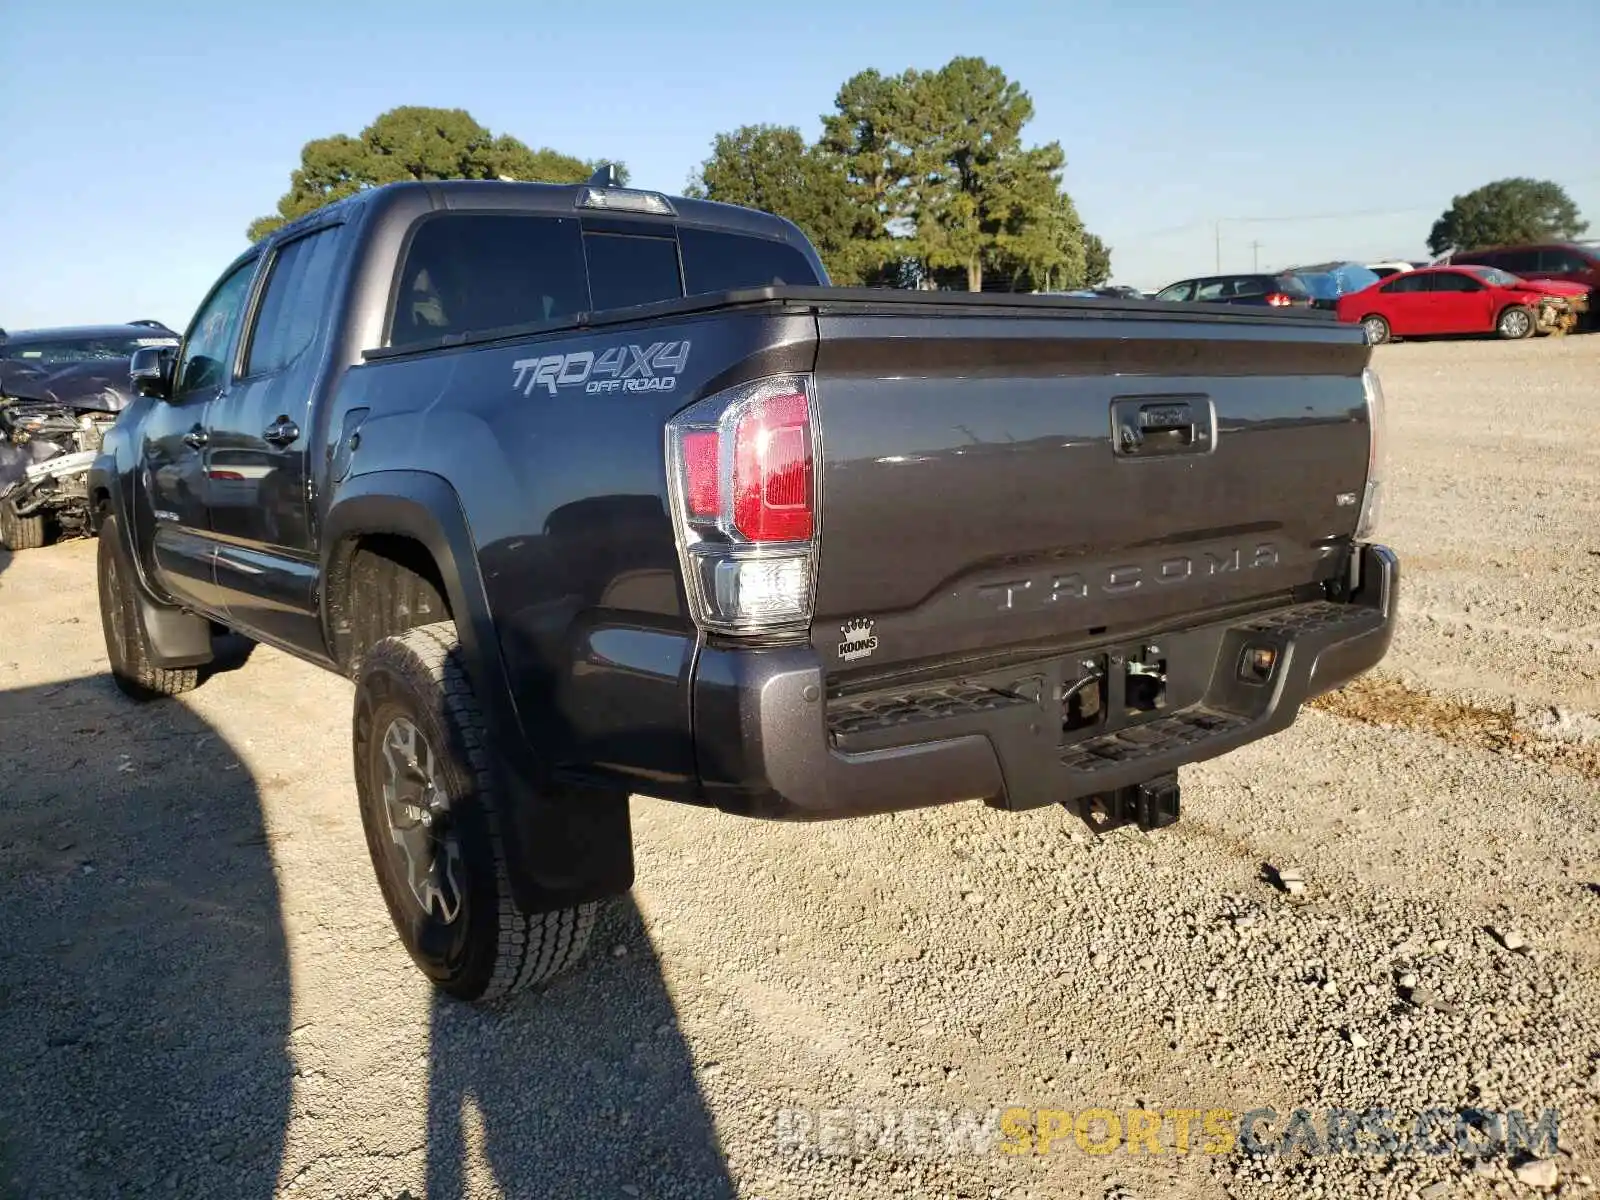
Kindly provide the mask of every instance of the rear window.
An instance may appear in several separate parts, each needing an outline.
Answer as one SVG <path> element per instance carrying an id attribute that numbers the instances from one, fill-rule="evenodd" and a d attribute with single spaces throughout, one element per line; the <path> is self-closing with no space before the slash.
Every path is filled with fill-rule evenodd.
<path id="1" fill-rule="evenodd" d="M 679 268 L 677 242 L 671 237 L 650 237 L 588 232 L 584 238 L 593 308 L 598 311 L 680 298 L 683 294 Z"/>
<path id="2" fill-rule="evenodd" d="M 810 286 L 821 282 L 803 253 L 786 243 L 722 232 L 684 227 L 679 232 L 688 294 L 712 293 L 778 284 Z"/>
<path id="3" fill-rule="evenodd" d="M 1274 284 L 1277 290 L 1287 295 L 1302 298 L 1311 298 L 1311 293 L 1307 288 L 1297 277 L 1290 275 L 1283 275 L 1274 280 Z"/>
<path id="4" fill-rule="evenodd" d="M 584 231 L 577 218 L 473 213 L 426 217 L 416 230 L 402 266 L 392 316 L 390 345 L 401 346 L 461 333 L 558 320 L 585 311 L 601 311 L 702 294 L 783 283 L 813 286 L 821 282 L 803 253 L 786 243 L 720 231 L 659 226 L 660 234 Z"/>

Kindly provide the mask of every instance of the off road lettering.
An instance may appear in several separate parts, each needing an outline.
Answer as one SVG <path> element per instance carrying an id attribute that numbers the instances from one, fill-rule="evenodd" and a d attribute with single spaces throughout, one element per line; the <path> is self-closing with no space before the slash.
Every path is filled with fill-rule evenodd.
<path id="1" fill-rule="evenodd" d="M 687 363 L 691 342 L 684 340 L 652 343 L 644 347 L 630 344 L 605 350 L 598 357 L 590 350 L 515 360 L 512 364 L 514 373 L 513 388 L 528 397 L 539 389 L 554 397 L 561 389 L 581 387 L 588 393 L 672 391 Z"/>

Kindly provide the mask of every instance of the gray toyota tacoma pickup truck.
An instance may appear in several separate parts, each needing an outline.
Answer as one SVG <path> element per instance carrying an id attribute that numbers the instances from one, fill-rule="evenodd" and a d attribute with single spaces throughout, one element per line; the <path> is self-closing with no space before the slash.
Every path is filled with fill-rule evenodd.
<path id="1" fill-rule="evenodd" d="M 136 391 L 91 469 L 104 632 L 116 683 L 136 699 L 193 688 L 221 630 L 232 630 L 352 678 L 356 793 L 376 874 L 400 937 L 422 971 L 452 996 L 491 1000 L 556 974 L 582 955 L 597 904 L 633 885 L 629 795 L 639 793 L 767 819 L 836 819 L 972 799 L 1016 811 L 1062 803 L 1097 828 L 1165 825 L 1178 817 L 1177 769 L 1289 727 L 1304 701 L 1371 668 L 1387 651 L 1396 612 L 1397 559 L 1370 539 L 1381 490 L 1382 396 L 1361 331 L 1318 315 L 1150 302 L 837 289 L 796 227 L 763 213 L 592 182 L 575 186 L 474 182 L 398 184 L 362 192 L 281 228 L 226 268 L 176 349 L 140 351 L 129 368 Z"/>

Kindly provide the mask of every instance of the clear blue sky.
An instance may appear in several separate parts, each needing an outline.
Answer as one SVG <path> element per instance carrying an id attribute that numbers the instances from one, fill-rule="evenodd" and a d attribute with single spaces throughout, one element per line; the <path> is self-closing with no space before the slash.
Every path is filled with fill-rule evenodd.
<path id="1" fill-rule="evenodd" d="M 490 129 L 581 156 L 622 158 L 639 186 L 678 191 L 719 132 L 750 121 L 794 124 L 813 137 L 840 83 L 860 68 L 936 67 L 956 54 L 981 54 L 1024 85 L 1037 105 L 1031 140 L 1060 140 L 1068 159 L 1066 182 L 1088 225 L 1113 245 L 1115 279 L 1149 287 L 1213 266 L 1215 218 L 1382 214 L 1222 225 L 1224 269 L 1249 268 L 1255 240 L 1263 268 L 1325 257 L 1422 256 L 1428 227 L 1454 194 L 1510 174 L 1563 182 L 1600 235 L 1600 2 L 1543 0 L 1532 6 L 1462 0 L 1395 0 L 1377 5 L 1271 2 L 857 0 L 447 3 L 276 0 L 276 4 L 11 0 L 0 44 L 0 327 L 154 317 L 179 326 L 243 240 L 248 221 L 273 209 L 305 140 L 337 132 L 356 133 L 381 111 L 404 102 L 465 108 Z"/>

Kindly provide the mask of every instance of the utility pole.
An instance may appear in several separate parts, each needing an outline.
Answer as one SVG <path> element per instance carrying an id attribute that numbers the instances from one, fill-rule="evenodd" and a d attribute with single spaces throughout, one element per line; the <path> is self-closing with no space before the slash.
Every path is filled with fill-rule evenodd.
<path id="1" fill-rule="evenodd" d="M 1214 224 L 1215 236 L 1215 273 L 1221 275 L 1221 220 L 1217 219 Z"/>
<path id="2" fill-rule="evenodd" d="M 1261 244 L 1258 240 L 1251 242 L 1253 268 L 1253 272 L 1259 273 L 1259 251 Z"/>

